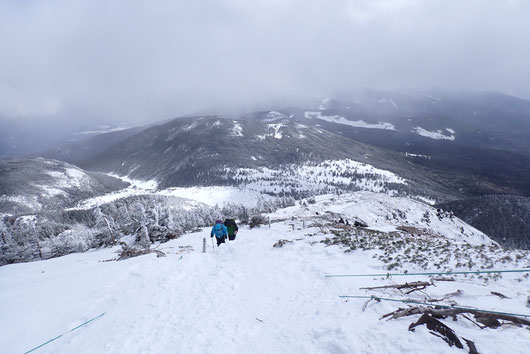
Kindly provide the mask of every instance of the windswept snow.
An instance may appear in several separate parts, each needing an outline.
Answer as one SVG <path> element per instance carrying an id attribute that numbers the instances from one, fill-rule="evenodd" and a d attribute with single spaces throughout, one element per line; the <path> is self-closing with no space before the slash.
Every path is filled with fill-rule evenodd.
<path id="1" fill-rule="evenodd" d="M 271 215 L 272 224 L 251 230 L 241 225 L 236 241 L 215 248 L 210 244 L 208 228 L 159 245 L 156 250 L 166 253 L 165 258 L 150 254 L 116 262 L 118 247 L 109 248 L 42 261 L 0 266 L 0 314 L 0 347 L 4 353 L 23 353 L 65 332 L 69 332 L 38 349 L 40 353 L 372 353 L 465 353 L 460 349 L 450 346 L 421 325 L 413 332 L 408 330 L 410 324 L 418 320 L 419 315 L 381 321 L 382 315 L 411 305 L 384 301 L 380 302 L 363 299 L 341 299 L 339 295 L 358 295 L 417 300 L 440 299 L 459 290 L 459 295 L 435 303 L 499 311 L 529 314 L 525 305 L 530 283 L 525 274 L 510 273 L 500 276 L 455 276 L 455 281 L 437 282 L 420 292 L 406 294 L 395 289 L 365 290 L 359 288 L 417 281 L 432 281 L 426 276 L 390 277 L 325 278 L 325 274 L 353 274 L 388 273 L 387 262 L 380 257 L 405 257 L 411 260 L 403 270 L 414 271 L 470 270 L 467 263 L 458 265 L 457 257 L 473 257 L 475 271 L 488 264 L 486 258 L 510 256 L 496 265 L 496 269 L 528 268 L 530 260 L 526 251 L 503 251 L 487 239 L 479 246 L 481 234 L 464 224 L 464 235 L 455 231 L 461 226 L 458 220 L 439 220 L 430 226 L 436 232 L 431 235 L 408 235 L 396 241 L 410 242 L 403 251 L 389 252 L 396 245 L 382 243 L 373 249 L 362 250 L 361 245 L 380 236 L 377 231 L 358 241 L 358 249 L 346 249 L 327 241 L 346 229 L 335 221 L 341 215 L 348 220 L 363 219 L 376 229 L 395 229 L 400 223 L 414 225 L 425 211 L 435 210 L 423 204 L 371 193 L 355 193 L 351 195 L 317 197 L 315 204 L 300 205 L 280 210 Z M 528 353 L 529 346 L 526 328 L 505 325 L 497 329 L 482 329 L 459 315 L 457 322 L 450 318 L 440 320 L 455 331 L 459 337 L 472 340 L 480 353 Z M 425 269 L 412 261 L 417 255 L 420 251 L 433 264 L 440 263 L 442 268 Z M 438 239 L 441 248 L 423 250 L 424 244 Z M 105 315 L 73 331 L 67 331 L 103 313 Z M 280 240 L 286 240 L 282 248 L 272 247 Z M 201 253 L 204 237 L 207 241 L 206 253 Z M 492 291 L 506 295 L 508 299 L 499 299 Z M 391 217 L 401 212 L 407 217 Z M 351 232 L 362 232 L 362 228 L 353 228 Z"/>
<path id="2" fill-rule="evenodd" d="M 181 187 L 169 188 L 158 192 L 159 195 L 172 196 L 189 199 L 203 203 L 212 206 L 216 205 L 221 206 L 229 203 L 233 204 L 244 205 L 248 207 L 255 207 L 261 200 L 272 200 L 273 198 L 268 195 L 264 195 L 259 192 L 243 188 L 220 186 L 213 186 L 209 187 L 191 187 L 185 188 Z"/>
<path id="3" fill-rule="evenodd" d="M 322 115 L 322 112 L 313 112 L 305 111 L 305 117 L 309 119 L 314 119 L 314 118 L 334 123 L 352 126 L 355 127 L 364 128 L 375 129 L 396 130 L 394 125 L 390 123 L 385 122 L 381 122 L 374 124 L 366 122 L 362 120 L 353 121 L 337 115 Z"/>
<path id="4" fill-rule="evenodd" d="M 46 171 L 46 174 L 53 178 L 46 184 L 34 184 L 34 186 L 40 188 L 42 191 L 41 197 L 48 198 L 58 196 L 65 196 L 69 193 L 67 191 L 71 189 L 90 189 L 90 177 L 80 170 L 73 168 L 67 168 L 63 171 Z"/>
<path id="5" fill-rule="evenodd" d="M 379 103 L 389 103 L 397 110 L 399 110 L 399 108 L 396 103 L 395 103 L 393 99 L 382 98 L 377 101 Z"/>
<path id="6" fill-rule="evenodd" d="M 109 203 L 119 199 L 137 195 L 145 195 L 154 193 L 158 189 L 158 185 L 156 181 L 152 180 L 147 181 L 134 179 L 125 176 L 121 176 L 111 173 L 107 174 L 130 184 L 129 187 L 113 192 L 80 201 L 75 207 L 69 209 L 69 210 L 82 209 L 90 209 L 102 204 Z"/>
<path id="7" fill-rule="evenodd" d="M 398 227 L 407 226 L 418 228 L 428 228 L 433 233 L 456 242 L 466 242 L 473 245 L 484 245 L 496 244 L 483 233 L 455 217 L 439 217 L 436 210 L 422 202 L 403 197 L 393 197 L 383 193 L 363 192 L 354 192 L 338 197 L 331 195 L 318 196 L 318 204 L 308 205 L 304 210 L 294 207 L 278 210 L 272 217 L 282 219 L 288 214 L 300 218 L 309 217 L 320 211 L 324 210 L 341 215 L 351 220 L 361 220 L 375 230 L 396 231 Z"/>
<path id="8" fill-rule="evenodd" d="M 287 119 L 288 117 L 284 114 L 280 112 L 276 111 L 271 111 L 267 113 L 264 118 L 263 121 L 267 122 L 268 121 L 275 121 L 281 119 Z"/>
<path id="9" fill-rule="evenodd" d="M 268 136 L 270 136 L 276 139 L 282 139 L 283 137 L 283 133 L 281 132 L 281 128 L 286 126 L 286 124 L 284 123 L 269 123 L 271 124 L 267 124 L 267 130 L 268 130 L 266 134 L 257 135 L 257 139 L 263 140 Z"/>
<path id="10" fill-rule="evenodd" d="M 440 140 L 451 140 L 449 141 L 455 140 L 454 132 L 448 129 L 445 129 L 453 135 L 448 136 L 443 134 L 441 130 L 431 131 L 429 131 L 425 129 L 418 126 L 413 128 L 412 132 L 417 134 L 431 139 Z"/>
<path id="11" fill-rule="evenodd" d="M 386 192 L 390 194 L 396 194 L 389 185 L 396 184 L 407 184 L 406 180 L 392 172 L 376 168 L 374 166 L 349 159 L 342 160 L 329 160 L 319 163 L 306 163 L 302 165 L 286 165 L 279 169 L 274 169 L 265 167 L 256 169 L 250 168 L 233 169 L 229 168 L 225 169 L 226 176 L 246 184 L 247 188 L 269 194 L 277 195 L 286 192 L 312 192 L 317 194 L 328 191 L 334 191 L 337 187 L 378 192 Z"/>
<path id="12" fill-rule="evenodd" d="M 329 109 L 330 104 L 331 100 L 330 98 L 323 98 L 321 102 L 318 109 L 321 110 L 325 110 Z"/>
<path id="13" fill-rule="evenodd" d="M 274 138 L 278 139 L 282 139 L 283 135 L 280 131 L 281 128 L 285 126 L 285 124 L 283 123 L 279 123 L 275 124 L 268 124 L 269 128 L 271 128 L 274 132 L 275 133 L 271 134 Z"/>
<path id="14" fill-rule="evenodd" d="M 231 135 L 234 136 L 242 137 L 243 135 L 243 129 L 239 122 L 235 121 L 233 121 L 234 125 L 232 129 Z"/>
<path id="15" fill-rule="evenodd" d="M 163 196 L 170 196 L 182 198 L 212 206 L 219 205 L 223 205 L 229 203 L 243 205 L 249 207 L 255 207 L 259 202 L 273 199 L 268 195 L 264 195 L 259 191 L 243 188 L 224 186 L 192 187 L 176 187 L 164 189 L 158 189 L 158 185 L 156 181 L 151 180 L 147 181 L 138 180 L 112 174 L 108 174 L 131 184 L 130 186 L 121 190 L 81 201 L 75 207 L 68 210 L 83 209 L 91 209 L 97 206 L 131 196 L 148 195 L 154 196 L 158 195 Z"/>
<path id="16" fill-rule="evenodd" d="M 427 98 L 431 98 L 429 99 L 436 101 L 440 101 L 441 99 L 439 98 L 426 93 L 419 93 L 423 96 Z"/>
<path id="17" fill-rule="evenodd" d="M 405 151 L 405 156 L 410 157 L 415 157 L 429 159 L 430 161 L 431 157 L 430 156 L 421 154 L 417 154 L 406 152 Z"/>
<path id="18" fill-rule="evenodd" d="M 46 171 L 47 174 L 54 178 L 54 187 L 61 188 L 65 188 L 82 187 L 90 179 L 88 175 L 81 171 L 77 169 L 73 168 L 67 168 L 63 171 Z"/>
<path id="19" fill-rule="evenodd" d="M 138 126 L 120 126 L 113 128 L 112 128 L 108 126 L 98 126 L 99 130 L 83 131 L 74 133 L 74 135 L 91 135 L 102 134 L 112 132 L 120 131 L 132 128 Z"/>
<path id="20" fill-rule="evenodd" d="M 39 202 L 39 198 L 35 195 L 32 196 L 26 195 L 9 196 L 4 194 L 0 196 L 0 202 L 8 202 L 20 204 L 26 206 L 31 209 L 34 210 L 38 210 L 42 208 L 42 204 Z M 45 186 L 38 186 L 39 188 L 43 188 Z"/>

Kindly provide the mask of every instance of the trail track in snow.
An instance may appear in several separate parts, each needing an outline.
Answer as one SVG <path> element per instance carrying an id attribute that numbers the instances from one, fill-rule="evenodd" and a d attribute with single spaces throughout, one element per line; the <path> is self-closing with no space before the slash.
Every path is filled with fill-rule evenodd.
<path id="1" fill-rule="evenodd" d="M 397 308 L 395 303 L 371 303 L 363 313 L 363 301 L 343 301 L 337 295 L 360 294 L 359 287 L 388 284 L 388 280 L 361 279 L 337 280 L 324 278 L 324 274 L 355 270 L 362 273 L 381 272 L 383 263 L 371 258 L 371 252 L 345 253 L 336 246 L 326 247 L 320 241 L 323 237 L 314 229 L 289 231 L 289 225 L 278 223 L 252 231 L 242 227 L 236 241 L 222 245 L 213 252 L 208 230 L 184 236 L 158 247 L 168 255 L 159 259 L 152 254 L 118 262 L 101 262 L 115 256 L 110 249 L 71 255 L 46 261 L 0 267 L 0 284 L 7 285 L 0 295 L 0 311 L 8 321 L 0 324 L 0 347 L 9 349 L 5 353 L 24 352 L 102 312 L 108 313 L 96 321 L 39 349 L 40 353 L 248 353 L 379 353 L 400 352 L 463 353 L 458 349 L 449 347 L 441 340 L 422 328 L 410 333 L 407 326 L 416 319 L 412 317 L 390 321 L 379 321 L 380 316 Z M 527 353 L 528 345 L 522 328 L 504 328 L 497 330 L 480 330 L 469 322 L 447 322 L 458 334 L 474 340 L 481 353 L 497 353 L 501 348 L 511 353 Z M 493 288 L 467 282 L 441 284 L 434 292 L 442 294 L 462 288 L 465 294 L 460 305 L 494 306 L 500 301 L 486 296 L 492 288 L 510 295 L 529 287 L 527 283 L 513 289 L 514 282 L 508 281 Z M 294 240 L 282 248 L 272 248 L 273 244 L 280 238 Z M 518 303 L 513 299 L 502 304 L 506 310 Z M 207 237 L 207 253 L 201 253 L 203 237 Z M 193 250 L 188 252 L 178 246 L 192 246 Z"/>

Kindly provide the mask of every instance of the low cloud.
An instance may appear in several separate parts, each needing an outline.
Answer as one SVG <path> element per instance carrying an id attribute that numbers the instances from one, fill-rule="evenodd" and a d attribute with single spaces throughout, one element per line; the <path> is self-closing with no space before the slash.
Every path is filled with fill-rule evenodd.
<path id="1" fill-rule="evenodd" d="M 499 90 L 530 99 L 530 65 L 530 22 L 527 18 L 530 8 L 529 1 L 431 0 L 368 0 L 362 1 L 340 0 L 204 0 L 188 2 L 163 1 L 95 0 L 27 0 L 0 3 L 0 117 L 24 120 L 68 119 L 134 122 L 164 119 L 214 106 L 247 104 L 290 95 L 332 96 L 336 93 L 362 88 L 436 87 Z"/>

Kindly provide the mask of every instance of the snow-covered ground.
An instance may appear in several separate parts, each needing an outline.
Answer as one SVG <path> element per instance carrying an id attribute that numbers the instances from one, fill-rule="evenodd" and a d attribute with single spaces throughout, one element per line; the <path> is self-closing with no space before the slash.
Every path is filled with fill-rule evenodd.
<path id="1" fill-rule="evenodd" d="M 320 241 L 335 237 L 342 227 L 332 221 L 340 215 L 348 220 L 361 219 L 378 232 L 393 231 L 398 224 L 413 225 L 423 210 L 434 210 L 420 203 L 410 204 L 405 199 L 367 193 L 358 193 L 350 195 L 317 197 L 316 203 L 287 208 L 270 215 L 273 224 L 251 230 L 242 226 L 236 241 L 213 249 L 207 228 L 158 246 L 167 256 L 158 258 L 153 254 L 115 262 L 117 248 L 109 248 L 42 261 L 0 267 L 0 347 L 3 353 L 25 352 L 101 314 L 105 315 L 41 347 L 36 353 L 394 353 L 465 353 L 460 349 L 449 346 L 421 325 L 412 333 L 407 327 L 418 319 L 418 315 L 392 320 L 379 320 L 382 315 L 410 305 L 390 302 L 369 302 L 363 311 L 366 299 L 340 299 L 339 295 L 373 295 L 394 298 L 412 298 L 423 301 L 461 290 L 461 294 L 452 298 L 460 306 L 490 310 L 530 314 L 525 304 L 530 288 L 529 278 L 520 273 L 496 277 L 456 276 L 454 282 L 437 282 L 423 291 L 409 294 L 394 289 L 378 290 L 362 290 L 358 288 L 430 279 L 424 276 L 392 277 L 325 278 L 325 274 L 350 273 L 387 273 L 387 264 L 376 257 L 389 249 L 355 249 L 345 253 L 345 248 Z M 459 315 L 457 322 L 449 318 L 441 320 L 461 337 L 473 340 L 480 353 L 526 353 L 530 351 L 527 329 L 506 325 L 496 329 L 481 329 Z M 459 221 L 445 219 L 423 225 L 440 234 L 428 236 L 442 238 L 452 247 L 464 249 L 470 243 L 480 243 L 481 234 L 473 238 L 450 231 L 461 226 Z M 497 269 L 530 267 L 528 252 L 513 251 L 511 261 L 496 264 Z M 369 215 L 389 215 L 402 209 L 406 216 L 376 223 Z M 483 245 L 491 248 L 472 247 L 469 252 L 494 253 L 497 246 L 485 239 Z M 290 241 L 280 248 L 272 247 L 280 239 Z M 204 236 L 207 242 L 206 254 L 201 252 Z M 502 293 L 510 299 L 501 299 L 490 291 Z M 418 237 L 417 247 L 425 246 Z M 420 270 L 411 264 L 411 271 Z"/>
<path id="2" fill-rule="evenodd" d="M 249 188 L 244 188 L 221 186 L 210 186 L 208 187 L 175 187 L 159 191 L 157 194 L 161 195 L 174 196 L 182 198 L 190 199 L 212 206 L 216 205 L 221 206 L 227 203 L 242 205 L 249 207 L 255 207 L 260 201 L 273 200 L 274 198 L 268 195 L 262 194 L 258 191 L 247 189 Z"/>
<path id="3" fill-rule="evenodd" d="M 88 209 L 126 197 L 142 195 L 156 195 L 171 196 L 189 199 L 212 206 L 228 203 L 243 205 L 249 207 L 254 207 L 263 201 L 269 201 L 273 199 L 270 194 L 278 194 L 283 190 L 309 191 L 317 194 L 327 190 L 333 190 L 337 187 L 343 187 L 375 192 L 385 192 L 391 195 L 397 193 L 389 185 L 401 184 L 406 185 L 408 181 L 392 172 L 377 168 L 369 164 L 348 159 L 341 160 L 327 160 L 319 163 L 293 164 L 280 169 L 262 168 L 255 169 L 247 168 L 233 169 L 225 168 L 226 177 L 241 182 L 245 181 L 245 185 L 241 187 L 221 186 L 195 187 L 179 187 L 164 189 L 158 189 L 158 184 L 155 180 L 146 181 L 138 180 L 112 174 L 108 174 L 131 184 L 126 188 L 100 196 L 87 199 L 80 202 L 72 209 Z"/>
<path id="4" fill-rule="evenodd" d="M 386 122 L 380 122 L 375 124 L 366 122 L 362 120 L 357 120 L 355 121 L 347 119 L 344 117 L 336 115 L 323 115 L 322 112 L 310 112 L 308 111 L 304 113 L 306 118 L 311 119 L 315 118 L 316 119 L 324 120 L 329 122 L 357 127 L 362 128 L 377 129 L 396 130 L 394 125 L 390 123 Z"/>
<path id="5" fill-rule="evenodd" d="M 339 197 L 332 195 L 324 195 L 316 197 L 317 203 L 307 205 L 303 208 L 296 206 L 278 210 L 271 216 L 273 220 L 294 217 L 301 219 L 306 218 L 310 221 L 319 212 L 335 213 L 351 220 L 357 220 L 366 223 L 371 229 L 389 232 L 398 230 L 398 227 L 411 227 L 428 229 L 432 235 L 440 235 L 453 241 L 465 241 L 473 245 L 494 244 L 494 242 L 483 233 L 455 217 L 443 216 L 438 217 L 436 209 L 422 202 L 403 197 L 392 197 L 382 193 L 363 192 L 347 193 Z"/>
<path id="6" fill-rule="evenodd" d="M 110 174 L 111 176 L 122 179 L 124 181 L 130 183 L 130 186 L 121 190 L 81 201 L 75 207 L 69 209 L 90 209 L 103 204 L 112 202 L 122 198 L 133 196 L 146 195 L 156 195 L 177 197 L 191 200 L 212 206 L 221 205 L 228 203 L 243 205 L 250 207 L 255 207 L 260 201 L 271 200 L 271 196 L 261 194 L 260 191 L 244 188 L 224 186 L 194 187 L 178 187 L 163 189 L 158 189 L 158 183 L 153 180 L 145 181 L 133 179 L 126 177 Z"/>
<path id="7" fill-rule="evenodd" d="M 138 126 L 121 126 L 113 127 L 102 125 L 98 126 L 97 125 L 98 130 L 84 131 L 82 131 L 74 133 L 74 135 L 93 135 L 102 134 L 106 133 L 119 131 L 129 129 Z"/>
<path id="8" fill-rule="evenodd" d="M 390 171 L 379 169 L 369 164 L 348 159 L 328 160 L 318 163 L 311 163 L 286 165 L 279 169 L 267 168 L 243 168 L 235 169 L 229 168 L 225 169 L 226 176 L 245 184 L 248 190 L 273 194 L 280 194 L 283 190 L 292 191 L 307 191 L 322 195 L 322 191 L 344 188 L 356 189 L 375 192 L 385 192 L 391 195 L 396 193 L 391 186 L 397 184 L 407 185 L 407 180 Z"/>
<path id="9" fill-rule="evenodd" d="M 412 131 L 412 132 L 425 137 L 436 140 L 451 140 L 449 141 L 455 140 L 455 136 L 454 135 L 455 131 L 449 128 L 445 128 L 447 129 L 445 130 L 451 134 L 450 136 L 446 135 L 440 130 L 433 131 L 429 131 L 421 127 L 414 127 Z"/>

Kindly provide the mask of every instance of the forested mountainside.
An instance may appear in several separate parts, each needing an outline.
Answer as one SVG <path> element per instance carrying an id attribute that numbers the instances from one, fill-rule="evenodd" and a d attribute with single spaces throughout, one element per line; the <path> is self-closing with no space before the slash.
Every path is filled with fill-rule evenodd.
<path id="1" fill-rule="evenodd" d="M 506 195 L 487 195 L 489 196 L 477 197 L 461 200 L 456 200 L 438 205 L 439 208 L 451 211 L 457 216 L 469 224 L 480 230 L 501 244 L 507 247 L 522 249 L 530 249 L 530 198 L 526 197 Z"/>

